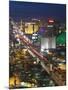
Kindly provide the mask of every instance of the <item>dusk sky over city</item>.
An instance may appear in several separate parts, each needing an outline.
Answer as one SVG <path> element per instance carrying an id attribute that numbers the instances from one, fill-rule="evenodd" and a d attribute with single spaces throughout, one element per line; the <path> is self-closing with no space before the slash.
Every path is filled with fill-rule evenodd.
<path id="1" fill-rule="evenodd" d="M 45 19 L 50 18 L 56 19 L 63 22 L 67 21 L 66 20 L 66 5 L 64 4 L 52 4 L 42 3 L 44 4 L 40 3 L 34 3 L 28 2 L 14 1 L 10 1 L 9 6 L 10 13 L 10 17 L 11 17 L 16 20 L 20 20 L 22 18 L 29 18 L 27 17 L 32 18 L 47 18 Z"/>

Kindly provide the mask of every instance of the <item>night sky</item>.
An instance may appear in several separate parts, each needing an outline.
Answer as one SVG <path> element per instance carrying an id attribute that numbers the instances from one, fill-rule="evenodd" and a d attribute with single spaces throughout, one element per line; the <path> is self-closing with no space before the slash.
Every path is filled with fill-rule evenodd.
<path id="1" fill-rule="evenodd" d="M 19 1 L 10 1 L 9 4 L 9 13 L 10 17 L 11 17 L 15 20 L 20 20 L 22 17 L 22 19 L 25 18 L 23 19 L 34 18 L 47 18 L 45 19 L 49 18 L 52 18 L 58 20 L 62 22 L 65 22 L 66 20 L 66 5 L 64 4 L 53 4 L 41 3 L 37 3 L 25 2 L 21 1 L 23 2 Z"/>

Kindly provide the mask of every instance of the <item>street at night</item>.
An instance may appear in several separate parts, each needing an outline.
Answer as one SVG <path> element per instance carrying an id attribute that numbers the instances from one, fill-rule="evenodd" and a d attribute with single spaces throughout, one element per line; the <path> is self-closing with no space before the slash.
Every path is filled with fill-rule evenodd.
<path id="1" fill-rule="evenodd" d="M 66 5 L 64 4 L 52 4 L 40 3 L 22 2 L 14 1 L 10 1 L 9 7 L 10 11 L 9 17 L 10 15 L 9 22 L 9 87 L 10 89 L 23 88 L 30 88 L 45 87 L 62 86 L 66 85 L 66 16 Z"/>

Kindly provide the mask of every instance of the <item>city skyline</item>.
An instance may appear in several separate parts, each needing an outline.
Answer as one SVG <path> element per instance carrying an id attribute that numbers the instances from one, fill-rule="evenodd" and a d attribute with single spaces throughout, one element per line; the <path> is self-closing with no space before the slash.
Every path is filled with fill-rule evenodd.
<path id="1" fill-rule="evenodd" d="M 41 18 L 46 18 L 44 19 L 50 18 L 58 20 L 62 22 L 66 22 L 66 5 L 64 4 L 55 4 L 41 3 L 36 3 L 28 2 L 14 1 L 10 1 L 9 4 L 9 8 L 10 12 L 9 10 L 10 14 L 10 18 L 11 16 L 14 20 L 18 21 L 24 18 L 25 19 L 36 18 L 40 19 Z"/>

